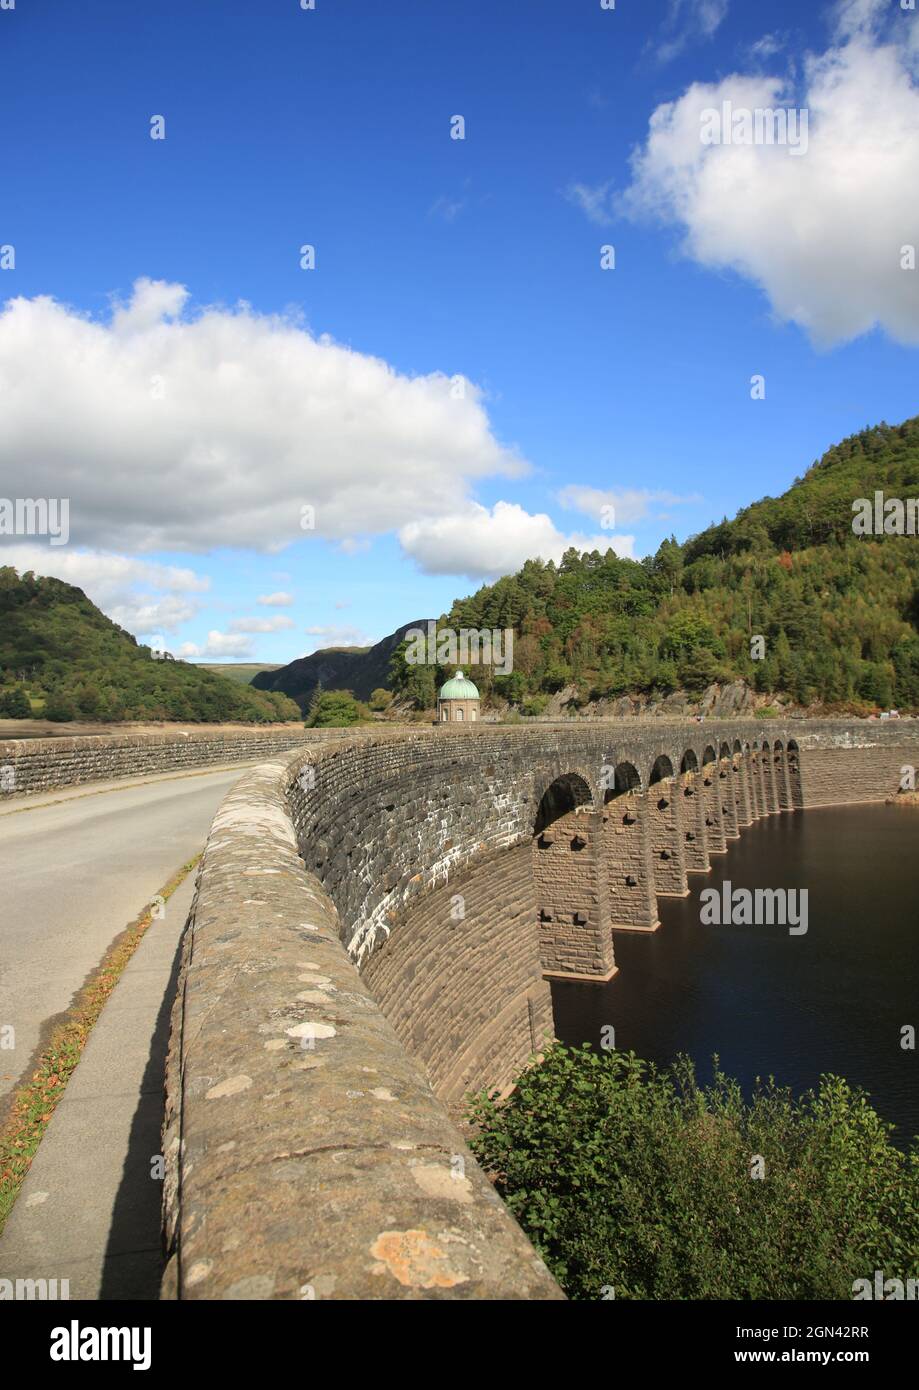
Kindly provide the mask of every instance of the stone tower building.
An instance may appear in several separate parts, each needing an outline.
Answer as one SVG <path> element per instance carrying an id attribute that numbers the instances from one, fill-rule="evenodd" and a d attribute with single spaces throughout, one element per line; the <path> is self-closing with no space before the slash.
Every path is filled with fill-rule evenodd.
<path id="1" fill-rule="evenodd" d="M 478 719 L 480 704 L 480 697 L 476 686 L 464 676 L 462 671 L 458 671 L 454 677 L 445 682 L 439 692 L 437 706 L 437 722 L 472 722 Z"/>

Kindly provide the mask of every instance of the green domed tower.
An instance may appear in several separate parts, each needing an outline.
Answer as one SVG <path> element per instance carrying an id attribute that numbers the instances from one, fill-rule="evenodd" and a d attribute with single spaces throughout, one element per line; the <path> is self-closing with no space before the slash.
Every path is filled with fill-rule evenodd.
<path id="1" fill-rule="evenodd" d="M 444 683 L 439 692 L 437 704 L 437 723 L 458 722 L 473 722 L 478 719 L 480 704 L 479 692 L 473 682 L 467 679 L 461 671 L 457 671 L 456 675 Z"/>

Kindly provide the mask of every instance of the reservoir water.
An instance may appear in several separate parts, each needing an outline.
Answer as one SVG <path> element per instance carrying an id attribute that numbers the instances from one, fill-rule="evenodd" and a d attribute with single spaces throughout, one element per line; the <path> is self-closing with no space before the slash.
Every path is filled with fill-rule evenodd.
<path id="1" fill-rule="evenodd" d="M 712 1054 L 749 1092 L 757 1076 L 772 1076 L 798 1093 L 816 1085 L 821 1074 L 830 1071 L 867 1090 L 880 1116 L 898 1127 L 894 1139 L 903 1146 L 919 1131 L 919 1051 L 901 1048 L 902 1029 L 909 1024 L 919 1031 L 919 807 L 872 805 L 814 810 L 770 817 L 748 827 L 706 875 L 690 875 L 690 897 L 659 900 L 661 928 L 654 934 L 615 932 L 616 976 L 606 985 L 552 982 L 556 1034 L 563 1042 L 599 1045 L 603 1026 L 614 1025 L 616 1047 L 665 1065 L 681 1052 L 694 1057 L 701 1079 L 710 1078 Z M 808 931 L 794 936 L 783 926 L 701 925 L 699 895 L 703 888 L 720 886 L 725 879 L 735 888 L 808 889 Z"/>

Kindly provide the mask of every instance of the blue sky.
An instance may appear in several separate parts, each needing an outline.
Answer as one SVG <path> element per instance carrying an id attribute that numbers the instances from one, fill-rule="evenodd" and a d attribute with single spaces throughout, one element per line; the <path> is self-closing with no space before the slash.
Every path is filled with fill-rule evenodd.
<path id="1" fill-rule="evenodd" d="M 0 287 L 0 493 L 71 498 L 70 544 L 2 538 L 0 560 L 68 577 L 145 641 L 161 635 L 172 651 L 281 662 L 334 641 L 375 640 L 406 620 L 434 614 L 527 554 L 598 536 L 637 557 L 787 485 L 833 442 L 880 418 L 894 422 L 918 413 L 919 273 L 901 268 L 899 247 L 919 240 L 919 17 L 883 0 L 804 6 L 779 0 L 619 0 L 612 12 L 595 0 L 470 0 L 463 4 L 318 0 L 309 12 L 295 0 L 160 0 L 150 7 L 98 0 L 79 6 L 21 0 L 0 15 L 0 243 L 16 251 Z M 698 151 L 685 138 L 700 102 L 763 95 L 811 111 L 810 149 L 797 159 L 786 150 Z M 598 508 L 614 502 L 617 526 L 607 535 Z M 301 531 L 300 507 L 315 503 L 315 530 Z M 616 270 L 600 270 L 600 246 L 615 247 Z M 316 269 L 300 269 L 302 245 L 315 246 Z M 752 375 L 765 377 L 766 400 L 751 400 Z M 152 116 L 164 116 L 166 139 L 150 139 Z M 465 117 L 465 140 L 449 138 L 455 114 Z"/>

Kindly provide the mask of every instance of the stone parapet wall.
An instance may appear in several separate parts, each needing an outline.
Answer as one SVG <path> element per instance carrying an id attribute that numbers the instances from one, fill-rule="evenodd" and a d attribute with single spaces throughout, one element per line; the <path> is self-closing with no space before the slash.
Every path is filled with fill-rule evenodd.
<path id="1" fill-rule="evenodd" d="M 0 741 L 0 768 L 6 771 L 0 779 L 0 795 L 27 795 L 94 782 L 172 772 L 271 757 L 304 744 L 341 738 L 345 730 L 309 730 L 299 727 L 276 729 L 257 725 L 250 731 L 203 732 L 107 735 Z"/>
<path id="2" fill-rule="evenodd" d="M 163 1297 L 189 1299 L 559 1299 L 561 1292 L 474 1160 L 423 1073 L 377 1005 L 343 947 L 335 906 L 300 859 L 286 799 L 291 757 L 264 764 L 242 776 L 217 813 L 199 871 L 173 1016 L 167 1072 L 164 1211 L 168 1256 Z"/>

